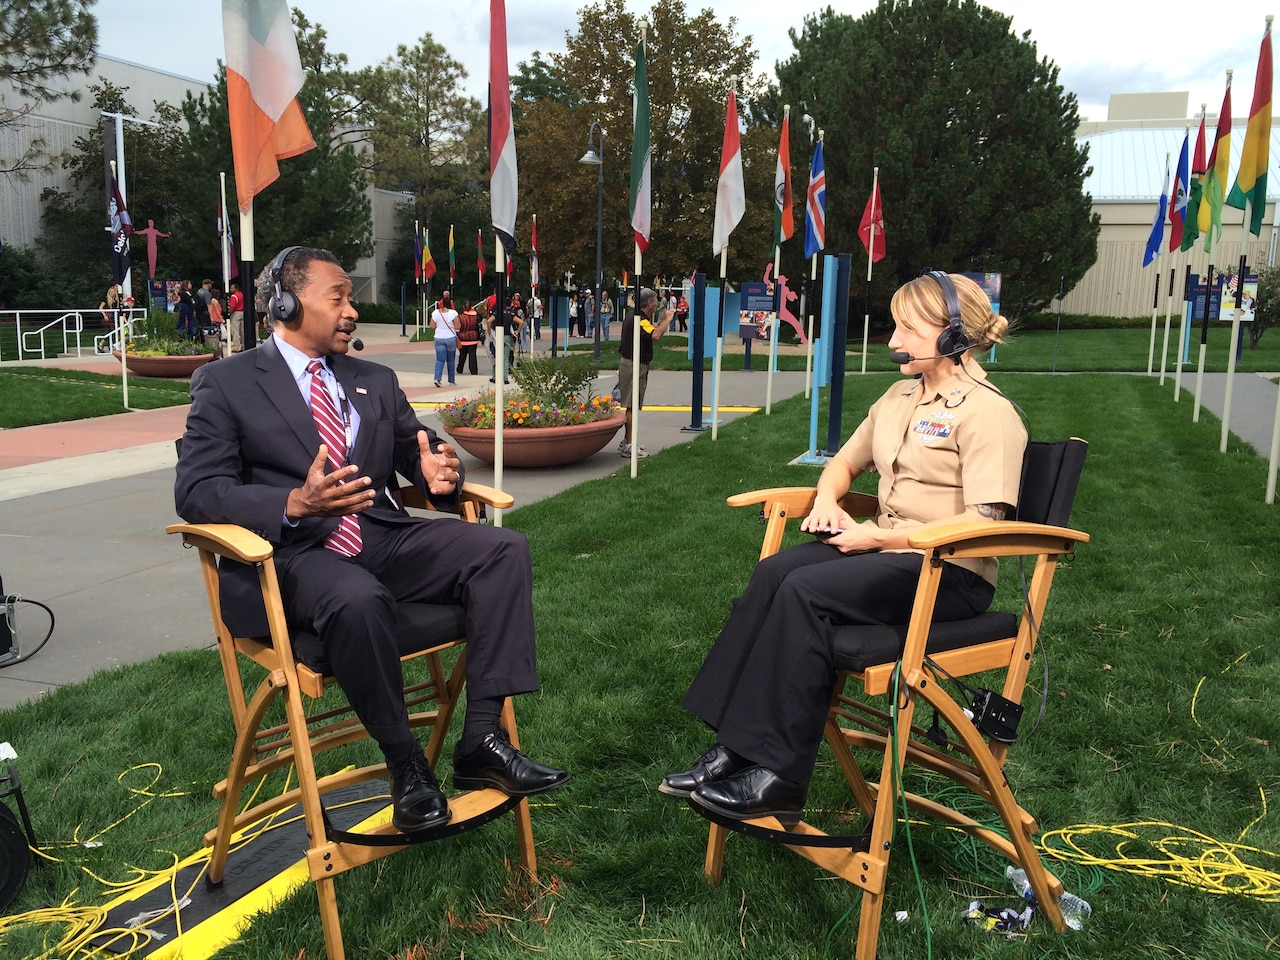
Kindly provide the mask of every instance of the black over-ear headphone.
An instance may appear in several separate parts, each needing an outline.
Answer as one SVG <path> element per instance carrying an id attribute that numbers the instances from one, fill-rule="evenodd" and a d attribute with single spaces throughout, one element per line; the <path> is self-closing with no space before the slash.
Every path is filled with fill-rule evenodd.
<path id="1" fill-rule="evenodd" d="M 294 293 L 283 290 L 281 283 L 281 275 L 288 256 L 301 247 L 294 245 L 282 249 L 276 256 L 268 268 L 268 275 L 273 285 L 273 291 L 267 306 L 267 313 L 274 321 L 289 322 L 297 318 L 300 311 L 300 304 Z"/>
<path id="2" fill-rule="evenodd" d="M 948 316 L 948 325 L 939 336 L 937 342 L 937 351 L 940 356 L 952 358 L 957 365 L 961 363 L 961 355 L 972 347 L 972 343 L 964 328 L 957 293 L 949 275 L 942 271 L 932 270 L 926 274 L 936 282 L 941 289 Z"/>

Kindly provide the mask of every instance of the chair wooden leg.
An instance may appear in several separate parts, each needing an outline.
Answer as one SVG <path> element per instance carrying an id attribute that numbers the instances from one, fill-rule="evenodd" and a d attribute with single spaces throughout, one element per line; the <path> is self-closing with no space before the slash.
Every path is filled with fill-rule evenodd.
<path id="1" fill-rule="evenodd" d="M 262 718 L 281 691 L 282 675 L 279 680 L 273 675 L 262 682 L 254 694 L 238 725 L 236 741 L 229 764 L 228 773 L 206 877 L 209 883 L 221 883 L 226 866 L 242 791 L 245 785 L 245 771 L 255 758 L 255 738 Z"/>
<path id="2" fill-rule="evenodd" d="M 728 831 L 719 824 L 711 823 L 709 827 L 708 841 L 704 865 L 704 874 L 709 884 L 713 886 L 719 886 L 721 882 L 725 847 Z"/>
<path id="3" fill-rule="evenodd" d="M 531 878 L 537 880 L 537 866 L 529 800 L 525 798 L 513 809 L 513 816 L 515 820 L 519 854 L 521 866 L 526 870 Z M 511 697 L 506 697 L 502 710 L 502 724 L 513 747 L 520 749 L 519 736 Z"/>
<path id="4" fill-rule="evenodd" d="M 332 877 L 315 880 L 328 960 L 345 960 L 345 952 L 337 904 L 335 881 Z"/>

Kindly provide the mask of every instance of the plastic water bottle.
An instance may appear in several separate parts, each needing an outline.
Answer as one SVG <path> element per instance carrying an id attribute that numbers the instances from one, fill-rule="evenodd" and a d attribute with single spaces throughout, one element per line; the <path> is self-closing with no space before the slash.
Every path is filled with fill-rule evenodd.
<path id="1" fill-rule="evenodd" d="M 1068 928 L 1077 931 L 1082 930 L 1084 923 L 1092 914 L 1091 905 L 1080 897 L 1065 891 L 1058 899 L 1058 904 Z M 1019 894 L 1030 904 L 1035 905 L 1035 896 L 1025 872 L 1022 868 L 1016 868 L 1011 865 L 1006 868 L 1006 876 L 1015 890 Z"/>

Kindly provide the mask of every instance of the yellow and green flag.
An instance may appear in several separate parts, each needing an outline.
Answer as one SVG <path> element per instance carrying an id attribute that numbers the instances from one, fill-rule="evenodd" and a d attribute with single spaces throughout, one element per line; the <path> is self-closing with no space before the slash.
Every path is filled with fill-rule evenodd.
<path id="1" fill-rule="evenodd" d="M 1230 154 L 1231 118 L 1231 90 L 1229 80 L 1218 117 L 1214 145 L 1210 155 L 1203 183 L 1203 189 L 1198 215 L 1198 229 L 1205 239 L 1205 251 L 1210 251 L 1213 244 L 1221 233 L 1221 210 L 1227 191 Z"/>
<path id="2" fill-rule="evenodd" d="M 1267 173 L 1271 125 L 1272 69 L 1271 22 L 1269 17 L 1259 55 L 1253 99 L 1245 136 L 1240 166 L 1235 184 L 1226 200 L 1227 205 L 1244 210 L 1248 201 L 1251 215 L 1248 225 L 1250 234 L 1259 237 L 1266 204 Z"/>

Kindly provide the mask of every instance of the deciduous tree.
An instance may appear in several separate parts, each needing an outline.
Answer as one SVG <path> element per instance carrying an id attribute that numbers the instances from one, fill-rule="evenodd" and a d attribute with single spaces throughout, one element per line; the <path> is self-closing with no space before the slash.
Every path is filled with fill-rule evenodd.
<path id="1" fill-rule="evenodd" d="M 878 166 L 886 220 L 887 256 L 877 267 L 872 299 L 883 314 L 893 288 L 928 267 L 1003 273 L 1003 310 L 1012 316 L 1042 308 L 1057 294 L 1061 277 L 1068 292 L 1095 260 L 1099 221 L 1083 188 L 1088 150 L 1076 144 L 1077 100 L 1060 85 L 1058 67 L 1038 54 L 1029 32 L 1013 34 L 1010 17 L 967 0 L 881 0 L 877 8 L 858 19 L 828 9 L 807 18 L 801 31 L 790 31 L 795 53 L 778 67 L 781 95 L 826 132 L 827 250 L 863 252 L 856 233 L 871 186 L 873 166 Z M 812 149 L 808 129 L 797 123 L 792 132 L 793 148 Z"/>

